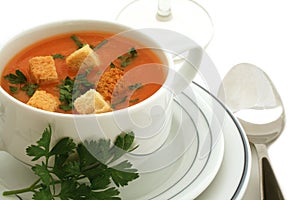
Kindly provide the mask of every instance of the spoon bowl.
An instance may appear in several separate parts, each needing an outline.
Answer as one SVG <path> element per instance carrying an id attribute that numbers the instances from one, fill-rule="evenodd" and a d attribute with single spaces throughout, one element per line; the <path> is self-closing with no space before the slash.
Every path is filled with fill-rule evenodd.
<path id="1" fill-rule="evenodd" d="M 261 199 L 270 200 L 284 199 L 268 158 L 267 147 L 281 135 L 285 125 L 285 114 L 284 107 L 279 94 L 267 74 L 257 67 L 251 64 L 246 63 L 242 63 L 233 67 L 227 74 L 223 80 L 223 87 L 219 93 L 219 97 L 233 112 L 243 127 L 247 135 L 249 142 L 253 144 L 256 149 L 258 155 L 260 172 L 260 193 Z"/>

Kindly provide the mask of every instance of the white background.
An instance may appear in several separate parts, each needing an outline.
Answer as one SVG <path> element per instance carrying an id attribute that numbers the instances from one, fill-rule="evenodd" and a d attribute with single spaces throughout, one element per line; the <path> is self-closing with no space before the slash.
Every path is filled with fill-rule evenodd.
<path id="1" fill-rule="evenodd" d="M 212 17 L 215 29 L 215 35 L 213 40 L 206 50 L 214 62 L 222 78 L 232 66 L 241 62 L 249 62 L 255 64 L 264 70 L 270 77 L 273 81 L 279 92 L 285 105 L 287 118 L 287 123 L 283 135 L 268 149 L 273 167 L 286 199 L 298 199 L 299 195 L 299 187 L 298 180 L 300 180 L 299 163 L 300 143 L 299 118 L 298 114 L 300 110 L 299 106 L 300 100 L 299 90 L 300 82 L 299 72 L 300 64 L 300 19 L 300 7 L 296 0 L 198 0 L 208 11 Z M 4 44 L 9 38 L 28 28 L 50 21 L 55 21 L 65 19 L 88 19 L 113 20 L 121 8 L 127 4 L 128 0 L 99 0 L 69 1 L 65 0 L 41 1 L 28 0 L 24 1 L 10 0 L 0 2 L 0 46 Z M 246 196 L 256 195 L 247 193 Z M 250 188 L 249 192 L 254 192 Z"/>

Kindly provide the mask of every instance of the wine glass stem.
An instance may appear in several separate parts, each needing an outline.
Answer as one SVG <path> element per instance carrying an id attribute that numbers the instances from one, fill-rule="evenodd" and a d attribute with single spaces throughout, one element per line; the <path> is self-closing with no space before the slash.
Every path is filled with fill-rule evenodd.
<path id="1" fill-rule="evenodd" d="M 167 17 L 171 15 L 171 0 L 158 0 L 158 10 L 157 14 L 161 17 Z"/>

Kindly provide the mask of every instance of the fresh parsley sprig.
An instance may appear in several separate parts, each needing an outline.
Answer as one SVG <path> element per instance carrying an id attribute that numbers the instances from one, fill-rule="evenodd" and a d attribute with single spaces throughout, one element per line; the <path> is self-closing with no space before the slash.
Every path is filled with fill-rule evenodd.
<path id="1" fill-rule="evenodd" d="M 61 103 L 59 106 L 61 110 L 67 111 L 72 110 L 73 106 L 73 99 L 72 95 L 74 84 L 74 80 L 69 77 L 66 77 L 65 80 L 62 81 L 62 84 L 58 85 L 58 87 L 60 90 L 60 95 L 59 99 Z"/>
<path id="2" fill-rule="evenodd" d="M 10 82 L 8 83 L 15 85 L 13 86 L 9 86 L 10 91 L 14 94 L 20 89 L 23 91 L 25 91 L 28 96 L 31 97 L 35 92 L 39 86 L 40 85 L 28 82 L 27 78 L 20 70 L 16 70 L 15 73 L 16 74 L 11 73 L 3 77 Z"/>
<path id="3" fill-rule="evenodd" d="M 57 199 L 68 200 L 120 200 L 118 187 L 126 186 L 130 182 L 138 178 L 139 176 L 136 169 L 132 168 L 132 164 L 126 160 L 116 164 L 116 161 L 126 153 L 136 149 L 133 146 L 134 140 L 134 136 L 132 132 L 128 133 L 121 133 L 116 139 L 112 146 L 110 140 L 100 139 L 97 141 L 92 141 L 81 143 L 76 145 L 72 139 L 67 137 L 62 139 L 51 148 L 50 144 L 51 142 L 52 130 L 50 126 L 44 130 L 41 138 L 36 144 L 29 146 L 26 150 L 27 155 L 32 157 L 32 161 L 40 160 L 40 164 L 35 164 L 32 168 L 33 172 L 39 177 L 31 186 L 23 189 L 2 192 L 4 196 L 19 194 L 32 191 L 34 200 L 53 200 Z M 50 167 L 50 159 L 53 159 L 54 164 Z M 112 183 L 116 184 L 113 187 Z"/>
<path id="4" fill-rule="evenodd" d="M 88 74 L 90 73 L 91 69 L 87 68 L 84 72 L 79 74 L 73 79 L 69 78 L 71 77 L 66 77 L 62 82 L 62 84 L 58 85 L 60 95 L 59 99 L 61 103 L 59 107 L 63 110 L 66 111 L 72 110 L 73 106 L 73 101 L 81 95 L 88 91 L 90 89 L 95 88 L 95 84 L 90 82 L 87 78 Z"/>

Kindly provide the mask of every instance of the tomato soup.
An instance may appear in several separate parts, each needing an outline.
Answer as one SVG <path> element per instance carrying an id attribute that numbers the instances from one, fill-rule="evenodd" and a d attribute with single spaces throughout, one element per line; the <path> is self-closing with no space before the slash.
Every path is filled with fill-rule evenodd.
<path id="1" fill-rule="evenodd" d="M 166 78 L 166 73 L 161 61 L 157 55 L 152 49 L 145 47 L 138 42 L 106 32 L 75 32 L 73 33 L 57 35 L 37 42 L 17 53 L 4 69 L 1 76 L 1 87 L 14 97 L 24 103 L 38 108 L 55 112 L 66 113 L 81 113 L 74 106 L 74 102 L 78 98 L 83 98 L 85 93 L 92 90 L 98 95 L 103 104 L 110 107 L 105 112 L 124 108 L 139 103 L 154 94 L 162 85 Z M 38 103 L 51 105 L 51 108 L 39 106 Z M 97 100 L 87 101 L 97 104 Z M 40 103 L 34 102 L 35 97 Z M 96 112 L 91 111 L 83 114 L 92 113 Z M 41 96 L 39 99 L 38 92 Z M 97 105 L 90 105 L 93 107 Z"/>

